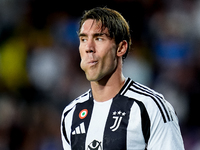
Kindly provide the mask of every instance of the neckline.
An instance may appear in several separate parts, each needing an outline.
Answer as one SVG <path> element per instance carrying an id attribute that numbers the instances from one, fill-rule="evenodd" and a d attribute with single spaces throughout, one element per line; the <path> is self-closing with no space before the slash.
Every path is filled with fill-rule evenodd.
<path id="1" fill-rule="evenodd" d="M 125 83 L 124 84 L 118 93 L 119 94 L 117 94 L 111 99 L 103 102 L 99 102 L 95 100 L 94 99 L 92 93 L 92 89 L 90 89 L 89 94 L 89 96 L 91 99 L 92 100 L 96 103 L 103 103 L 109 101 L 113 99 L 119 95 L 123 95 L 125 89 L 126 91 L 127 87 L 127 84 L 128 86 L 131 80 L 129 77 L 126 77 L 125 79 Z"/>
<path id="2" fill-rule="evenodd" d="M 112 97 L 111 99 L 101 102 L 99 102 L 94 99 L 93 100 L 95 104 L 102 105 L 109 103 L 111 103 L 113 99 Z"/>

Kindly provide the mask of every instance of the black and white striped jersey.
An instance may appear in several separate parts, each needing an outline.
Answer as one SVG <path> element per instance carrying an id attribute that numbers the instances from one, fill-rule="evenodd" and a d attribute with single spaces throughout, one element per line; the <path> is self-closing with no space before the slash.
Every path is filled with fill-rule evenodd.
<path id="1" fill-rule="evenodd" d="M 173 108 L 163 97 L 162 95 L 145 86 L 135 82 L 128 77 L 123 87 L 117 95 L 113 99 L 103 102 L 98 102 L 93 99 L 92 92 L 90 90 L 73 101 L 64 109 L 61 122 L 61 133 L 64 150 L 146 150 L 144 149 L 153 150 L 183 150 L 184 148 L 183 142 L 179 126 L 177 117 Z"/>

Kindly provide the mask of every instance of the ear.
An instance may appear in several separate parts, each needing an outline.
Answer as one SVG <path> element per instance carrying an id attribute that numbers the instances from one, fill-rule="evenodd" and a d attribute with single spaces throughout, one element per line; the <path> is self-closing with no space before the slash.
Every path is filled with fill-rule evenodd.
<path id="1" fill-rule="evenodd" d="M 123 56 L 126 52 L 128 47 L 128 44 L 126 40 L 124 40 L 120 42 L 117 49 L 117 56 L 119 57 Z"/>

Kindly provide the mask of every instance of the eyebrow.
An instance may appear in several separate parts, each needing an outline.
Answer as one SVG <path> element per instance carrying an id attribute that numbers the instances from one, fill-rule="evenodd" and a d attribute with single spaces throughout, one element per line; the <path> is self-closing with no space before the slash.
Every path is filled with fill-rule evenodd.
<path id="1" fill-rule="evenodd" d="M 95 33 L 91 36 L 96 37 L 106 35 L 108 37 L 110 37 L 109 34 L 105 33 Z M 79 33 L 79 37 L 87 37 L 88 35 L 84 33 Z"/>

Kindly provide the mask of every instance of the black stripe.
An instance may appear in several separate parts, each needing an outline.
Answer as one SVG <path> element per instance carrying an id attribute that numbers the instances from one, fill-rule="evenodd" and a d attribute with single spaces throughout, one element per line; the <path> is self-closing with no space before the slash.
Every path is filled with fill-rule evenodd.
<path id="1" fill-rule="evenodd" d="M 161 113 L 164 123 L 166 123 L 167 122 L 164 114 L 159 104 L 155 98 L 154 96 L 144 93 L 137 91 L 133 89 L 130 88 L 128 89 L 139 94 L 147 96 L 153 99 L 156 104 L 158 107 Z"/>
<path id="2" fill-rule="evenodd" d="M 64 113 L 64 116 L 62 122 L 62 132 L 64 136 L 66 141 L 67 141 L 68 144 L 70 144 L 69 139 L 67 137 L 65 125 L 65 118 L 67 115 L 72 109 L 68 110 L 68 111 Z"/>
<path id="3" fill-rule="evenodd" d="M 67 131 L 66 133 L 65 122 L 65 118 L 67 115 L 75 106 L 73 106 L 73 107 L 64 113 L 62 123 L 62 132 L 64 137 L 68 144 L 70 144 L 70 142 L 68 138 L 67 137 L 67 133 L 66 135 Z M 89 94 L 87 93 L 86 93 L 82 95 L 76 99 L 74 100 L 79 100 L 81 96 L 82 97 L 86 96 Z M 72 101 L 68 106 L 72 103 L 74 102 Z"/>
<path id="4" fill-rule="evenodd" d="M 141 116 L 142 128 L 143 134 L 145 141 L 145 142 L 147 145 L 150 137 L 150 126 L 151 122 L 150 124 L 150 119 L 147 111 L 143 103 L 139 101 L 135 100 L 135 102 L 139 105 L 141 112 Z"/>
<path id="5" fill-rule="evenodd" d="M 164 106 L 163 98 L 157 94 L 155 93 L 154 93 L 147 88 L 144 87 L 134 82 L 133 86 L 137 89 L 138 89 L 147 93 L 151 95 L 156 97 L 160 102 L 166 114 L 169 121 L 171 121 L 172 118 L 173 121 L 172 117 L 171 120 L 170 117 L 165 105 Z M 137 87 L 138 86 L 140 87 Z"/>
<path id="6" fill-rule="evenodd" d="M 126 150 L 127 148 L 126 142 L 127 140 L 127 128 L 130 115 L 130 111 L 132 106 L 134 102 L 134 99 L 129 98 L 121 95 L 117 95 L 114 99 L 113 97 L 113 102 L 112 102 L 107 120 L 104 132 L 103 146 L 104 150 Z M 110 127 L 113 126 L 115 119 L 112 117 L 122 117 L 119 128 L 118 128 L 114 131 L 111 130 Z M 125 113 L 125 115 L 119 115 L 118 116 L 118 112 Z M 116 112 L 117 114 L 113 114 L 113 112 Z"/>
<path id="7" fill-rule="evenodd" d="M 88 130 L 89 124 L 91 117 L 92 112 L 94 104 L 92 96 L 91 98 L 90 96 L 89 100 L 86 101 L 82 103 L 78 103 L 76 106 L 76 108 L 74 112 L 72 123 L 71 130 L 72 132 L 74 131 L 76 127 L 80 126 L 80 124 L 84 122 L 85 129 L 86 133 L 82 134 L 78 134 L 72 135 L 72 133 L 71 134 L 71 144 L 72 150 L 85 150 L 85 143 L 86 135 Z M 88 112 L 87 116 L 83 119 L 81 119 L 79 118 L 79 114 L 83 109 L 87 109 L 88 111 Z"/>
<path id="8" fill-rule="evenodd" d="M 135 85 L 139 86 L 137 87 L 144 91 L 148 91 L 162 99 L 162 97 L 161 96 L 157 94 L 152 92 L 151 90 L 146 87 L 139 84 L 135 82 L 134 83 L 133 85 L 135 86 Z"/>
<path id="9" fill-rule="evenodd" d="M 127 88 L 128 83 L 130 82 L 131 79 L 129 78 L 126 81 L 123 87 L 121 89 L 119 93 L 120 95 L 123 95 L 127 91 L 128 88 Z M 126 88 L 126 90 L 123 92 L 123 91 Z M 123 92 L 123 93 L 122 93 Z"/>

